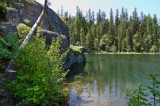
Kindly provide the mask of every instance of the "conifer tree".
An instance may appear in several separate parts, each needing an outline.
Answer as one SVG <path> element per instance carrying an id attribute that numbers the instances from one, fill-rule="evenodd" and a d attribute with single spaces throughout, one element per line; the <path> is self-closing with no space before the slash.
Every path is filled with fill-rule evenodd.
<path id="1" fill-rule="evenodd" d="M 113 11 L 111 7 L 110 12 L 110 17 L 109 24 L 109 28 L 108 32 L 109 38 L 111 41 L 110 46 L 114 44 L 115 42 L 115 34 L 114 29 L 113 16 Z"/>

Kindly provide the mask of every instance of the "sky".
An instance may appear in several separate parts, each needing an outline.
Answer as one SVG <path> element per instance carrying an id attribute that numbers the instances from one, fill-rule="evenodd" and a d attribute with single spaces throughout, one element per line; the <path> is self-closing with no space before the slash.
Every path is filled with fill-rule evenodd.
<path id="1" fill-rule="evenodd" d="M 50 7 L 51 8 L 56 12 L 57 12 L 59 8 L 59 12 L 60 11 L 62 6 L 63 6 L 63 10 L 66 11 L 73 16 L 75 16 L 76 10 L 76 6 L 77 6 L 83 11 L 83 15 L 85 15 L 89 8 L 93 11 L 95 11 L 95 13 L 100 9 L 106 13 L 107 17 L 109 17 L 109 14 L 111 7 L 113 10 L 114 15 L 115 17 L 116 9 L 119 9 L 119 13 L 121 13 L 122 6 L 126 9 L 128 10 L 128 14 L 129 16 L 133 14 L 132 13 L 135 7 L 137 8 L 138 15 L 140 16 L 140 12 L 141 14 L 142 10 L 144 14 L 148 15 L 150 13 L 152 17 L 155 13 L 156 14 L 158 19 L 160 18 L 160 0 L 48 0 L 52 3 Z M 43 4 L 45 0 L 35 0 Z"/>

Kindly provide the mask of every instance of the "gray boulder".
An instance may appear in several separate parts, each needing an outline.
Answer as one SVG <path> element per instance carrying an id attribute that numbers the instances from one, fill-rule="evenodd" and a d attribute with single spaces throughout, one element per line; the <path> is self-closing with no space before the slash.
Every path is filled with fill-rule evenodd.
<path id="1" fill-rule="evenodd" d="M 65 35 L 61 35 L 55 32 L 50 31 L 46 30 L 38 30 L 37 33 L 46 38 L 46 44 L 47 46 L 51 45 L 53 39 L 57 39 L 57 37 L 60 37 L 62 40 L 61 45 L 63 54 L 69 47 L 70 45 L 70 43 L 67 39 Z"/>
<path id="2" fill-rule="evenodd" d="M 0 26 L 6 26 L 2 28 L 7 36 L 8 32 L 18 32 L 15 30 L 17 25 L 20 23 L 25 23 L 25 20 L 29 20 L 30 21 L 29 25 L 31 26 L 35 23 L 42 11 L 43 7 L 43 5 L 42 5 L 37 2 L 33 0 L 26 0 L 22 3 L 15 3 L 14 6 L 7 8 L 7 14 L 6 18 L 7 22 L 0 23 Z M 68 27 L 52 9 L 48 8 L 47 11 L 47 15 L 45 17 L 44 24 L 44 28 L 45 30 L 49 30 L 55 32 L 56 32 L 61 35 L 64 35 L 69 42 L 69 35 L 68 33 L 69 29 Z M 26 5 L 23 5 L 24 4 Z"/>

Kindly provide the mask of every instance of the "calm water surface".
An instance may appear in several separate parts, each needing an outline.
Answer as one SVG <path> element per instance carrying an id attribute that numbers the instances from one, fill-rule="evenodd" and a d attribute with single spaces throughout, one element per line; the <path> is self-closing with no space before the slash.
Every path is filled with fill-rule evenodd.
<path id="1" fill-rule="evenodd" d="M 131 55 L 113 54 L 109 54 L 105 55 L 86 55 L 87 61 L 87 62 L 84 68 L 81 67 L 80 71 L 82 71 L 80 73 L 74 76 L 68 78 L 67 82 L 70 86 L 71 87 L 69 104 L 71 106 L 127 106 L 126 100 L 125 97 L 126 93 L 126 89 L 133 89 L 140 83 L 146 84 L 149 80 L 145 76 L 151 73 L 159 73 L 160 71 L 160 56 L 158 55 Z"/>

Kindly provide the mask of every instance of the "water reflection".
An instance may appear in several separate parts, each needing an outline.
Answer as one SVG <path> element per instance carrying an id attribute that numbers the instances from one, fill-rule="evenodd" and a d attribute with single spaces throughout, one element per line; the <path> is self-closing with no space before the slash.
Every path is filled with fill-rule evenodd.
<path id="1" fill-rule="evenodd" d="M 84 66 L 85 68 L 86 63 L 81 63 L 77 64 L 73 64 L 70 69 L 68 73 L 67 72 L 67 77 L 72 77 L 77 74 L 82 73 L 80 72 L 84 71 Z"/>
<path id="2" fill-rule="evenodd" d="M 75 106 L 92 105 L 102 105 L 107 106 L 105 105 L 116 106 L 125 106 L 126 104 L 125 95 L 127 87 L 131 89 L 135 88 L 135 85 L 141 82 L 143 83 L 147 83 L 148 81 L 145 76 L 146 74 L 153 73 L 157 73 L 159 72 L 160 64 L 160 57 L 156 55 L 87 55 L 87 62 L 85 67 L 83 71 L 79 74 L 74 76 L 70 80 L 69 78 L 68 83 L 72 84 L 70 95 L 69 105 L 71 106 Z M 76 85 L 78 84 L 79 86 Z"/>

